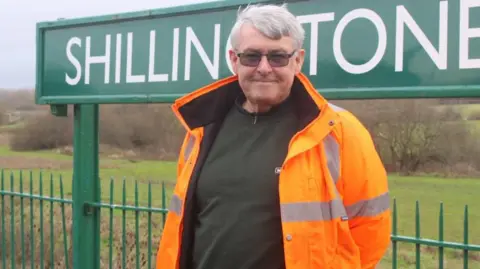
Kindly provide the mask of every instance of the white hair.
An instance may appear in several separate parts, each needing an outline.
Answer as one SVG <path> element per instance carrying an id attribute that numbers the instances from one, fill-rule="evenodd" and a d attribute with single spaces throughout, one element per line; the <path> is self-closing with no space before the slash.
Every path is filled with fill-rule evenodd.
<path id="1" fill-rule="evenodd" d="M 267 37 L 274 40 L 278 40 L 285 36 L 291 37 L 294 41 L 295 50 L 302 48 L 305 36 L 305 32 L 299 21 L 296 18 L 287 8 L 287 3 L 280 6 L 274 5 L 262 5 L 258 4 L 256 5 L 249 5 L 244 9 L 239 11 L 237 15 L 237 19 L 231 31 L 231 44 L 232 48 L 236 49 L 239 43 L 238 34 L 241 28 L 245 24 L 250 24 Z"/>

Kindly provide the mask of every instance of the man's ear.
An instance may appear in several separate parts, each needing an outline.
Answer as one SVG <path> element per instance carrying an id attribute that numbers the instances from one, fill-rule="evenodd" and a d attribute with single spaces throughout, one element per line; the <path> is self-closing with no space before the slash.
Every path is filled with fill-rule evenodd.
<path id="1" fill-rule="evenodd" d="M 231 50 L 229 50 L 229 58 L 232 69 L 235 74 L 237 74 L 237 64 L 239 59 L 238 58 L 235 51 Z"/>
<path id="2" fill-rule="evenodd" d="M 297 51 L 295 58 L 296 67 L 295 68 L 295 73 L 297 74 L 301 72 L 304 61 L 305 54 L 305 50 L 303 49 L 301 49 Z"/>

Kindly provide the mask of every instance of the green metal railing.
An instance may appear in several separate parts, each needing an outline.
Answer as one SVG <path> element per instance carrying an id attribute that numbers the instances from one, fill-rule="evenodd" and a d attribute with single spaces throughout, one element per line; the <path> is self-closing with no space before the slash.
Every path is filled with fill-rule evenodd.
<path id="1" fill-rule="evenodd" d="M 403 242 L 410 243 L 415 245 L 415 269 L 421 269 L 421 246 L 429 246 L 438 248 L 438 268 L 441 269 L 446 268 L 445 263 L 445 254 L 444 256 L 445 249 L 455 249 L 463 251 L 463 269 L 469 269 L 469 251 L 480 251 L 480 245 L 469 244 L 469 228 L 468 205 L 465 205 L 463 222 L 464 226 L 463 235 L 463 243 L 448 242 L 444 240 L 444 220 L 445 222 L 443 203 L 440 204 L 438 224 L 438 229 L 439 233 L 438 240 L 422 238 L 421 235 L 420 206 L 418 201 L 416 201 L 415 208 L 415 237 L 398 235 L 398 213 L 396 198 L 393 203 L 392 240 L 392 268 L 398 268 L 398 243 Z"/>
<path id="2" fill-rule="evenodd" d="M 74 268 L 72 257 L 72 230 L 80 227 L 74 227 L 72 221 L 73 210 L 71 196 L 73 192 L 72 180 L 65 180 L 63 175 L 45 177 L 44 173 L 25 173 L 21 171 L 17 175 L 0 170 L 1 222 L 1 242 L 0 265 L 2 269 L 27 268 Z M 101 202 L 84 205 L 84 214 L 94 214 L 101 211 L 100 248 L 100 268 L 123 268 L 150 269 L 155 268 L 155 255 L 167 213 L 166 206 L 174 184 L 162 181 L 143 181 L 124 178 L 120 179 L 121 189 L 114 188 L 119 180 L 112 178 L 108 180 L 101 180 L 101 188 L 108 190 L 101 194 Z M 468 207 L 465 207 L 464 218 L 464 234 L 463 243 L 444 242 L 444 217 L 443 204 L 440 205 L 438 225 L 439 231 L 438 240 L 421 238 L 420 229 L 420 205 L 416 202 L 415 223 L 415 236 L 410 237 L 398 234 L 398 217 L 397 202 L 393 200 L 393 215 L 391 263 L 388 267 L 400 268 L 398 247 L 398 243 L 406 243 L 415 247 L 411 251 L 415 253 L 415 263 L 410 268 L 422 268 L 421 263 L 423 255 L 421 246 L 428 246 L 438 248 L 438 268 L 445 268 L 445 249 L 455 249 L 463 251 L 463 269 L 469 268 L 469 260 L 474 252 L 480 251 L 480 245 L 469 244 L 468 232 L 469 228 Z M 92 250 L 79 250 L 89 255 L 93 255 Z M 95 235 L 85 234 L 86 237 Z M 153 207 L 158 204 L 162 207 Z"/>
<path id="3" fill-rule="evenodd" d="M 1 259 L 0 268 L 23 268 L 76 268 L 72 261 L 72 231 L 73 227 L 72 218 L 73 212 L 71 195 L 73 191 L 72 180 L 65 180 L 62 174 L 55 178 L 52 174 L 47 178 L 40 172 L 36 178 L 31 171 L 25 180 L 25 174 L 21 170 L 17 179 L 12 172 L 7 175 L 4 170 L 0 170 L 1 242 Z M 102 186 L 108 188 L 100 203 L 88 204 L 84 206 L 85 214 L 93 214 L 101 209 L 101 268 L 155 268 L 155 254 L 160 234 L 166 218 L 167 183 L 163 182 L 145 182 L 124 178 L 119 181 L 112 178 L 108 180 L 102 180 Z M 154 197 L 161 197 L 160 208 L 152 206 L 158 201 Z M 115 190 L 116 182 L 121 184 L 119 199 L 117 200 L 119 190 Z M 129 195 L 129 190 L 133 190 L 133 195 Z M 94 237 L 85 233 L 86 237 Z M 88 254 L 89 250 L 81 250 Z M 140 198 L 140 191 L 144 196 Z M 146 230 L 141 234 L 141 229 Z"/>

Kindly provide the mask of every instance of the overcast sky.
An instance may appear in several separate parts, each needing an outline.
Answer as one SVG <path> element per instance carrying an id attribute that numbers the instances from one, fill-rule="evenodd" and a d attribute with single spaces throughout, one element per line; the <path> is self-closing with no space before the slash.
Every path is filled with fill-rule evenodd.
<path id="1" fill-rule="evenodd" d="M 108 14 L 135 11 L 173 6 L 193 4 L 203 2 L 211 2 L 216 0 L 79 0 L 75 1 L 69 0 L 0 0 L 0 88 L 33 88 L 35 84 L 35 28 L 37 22 L 55 20 L 59 18 L 73 18 Z"/>

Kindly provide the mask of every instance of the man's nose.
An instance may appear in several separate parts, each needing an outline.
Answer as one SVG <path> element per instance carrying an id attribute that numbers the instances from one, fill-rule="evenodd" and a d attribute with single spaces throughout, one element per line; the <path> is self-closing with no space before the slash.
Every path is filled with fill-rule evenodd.
<path id="1" fill-rule="evenodd" d="M 261 73 L 268 73 L 272 71 L 272 69 L 270 65 L 266 56 L 263 56 L 260 61 L 260 62 L 257 67 L 257 71 Z"/>

